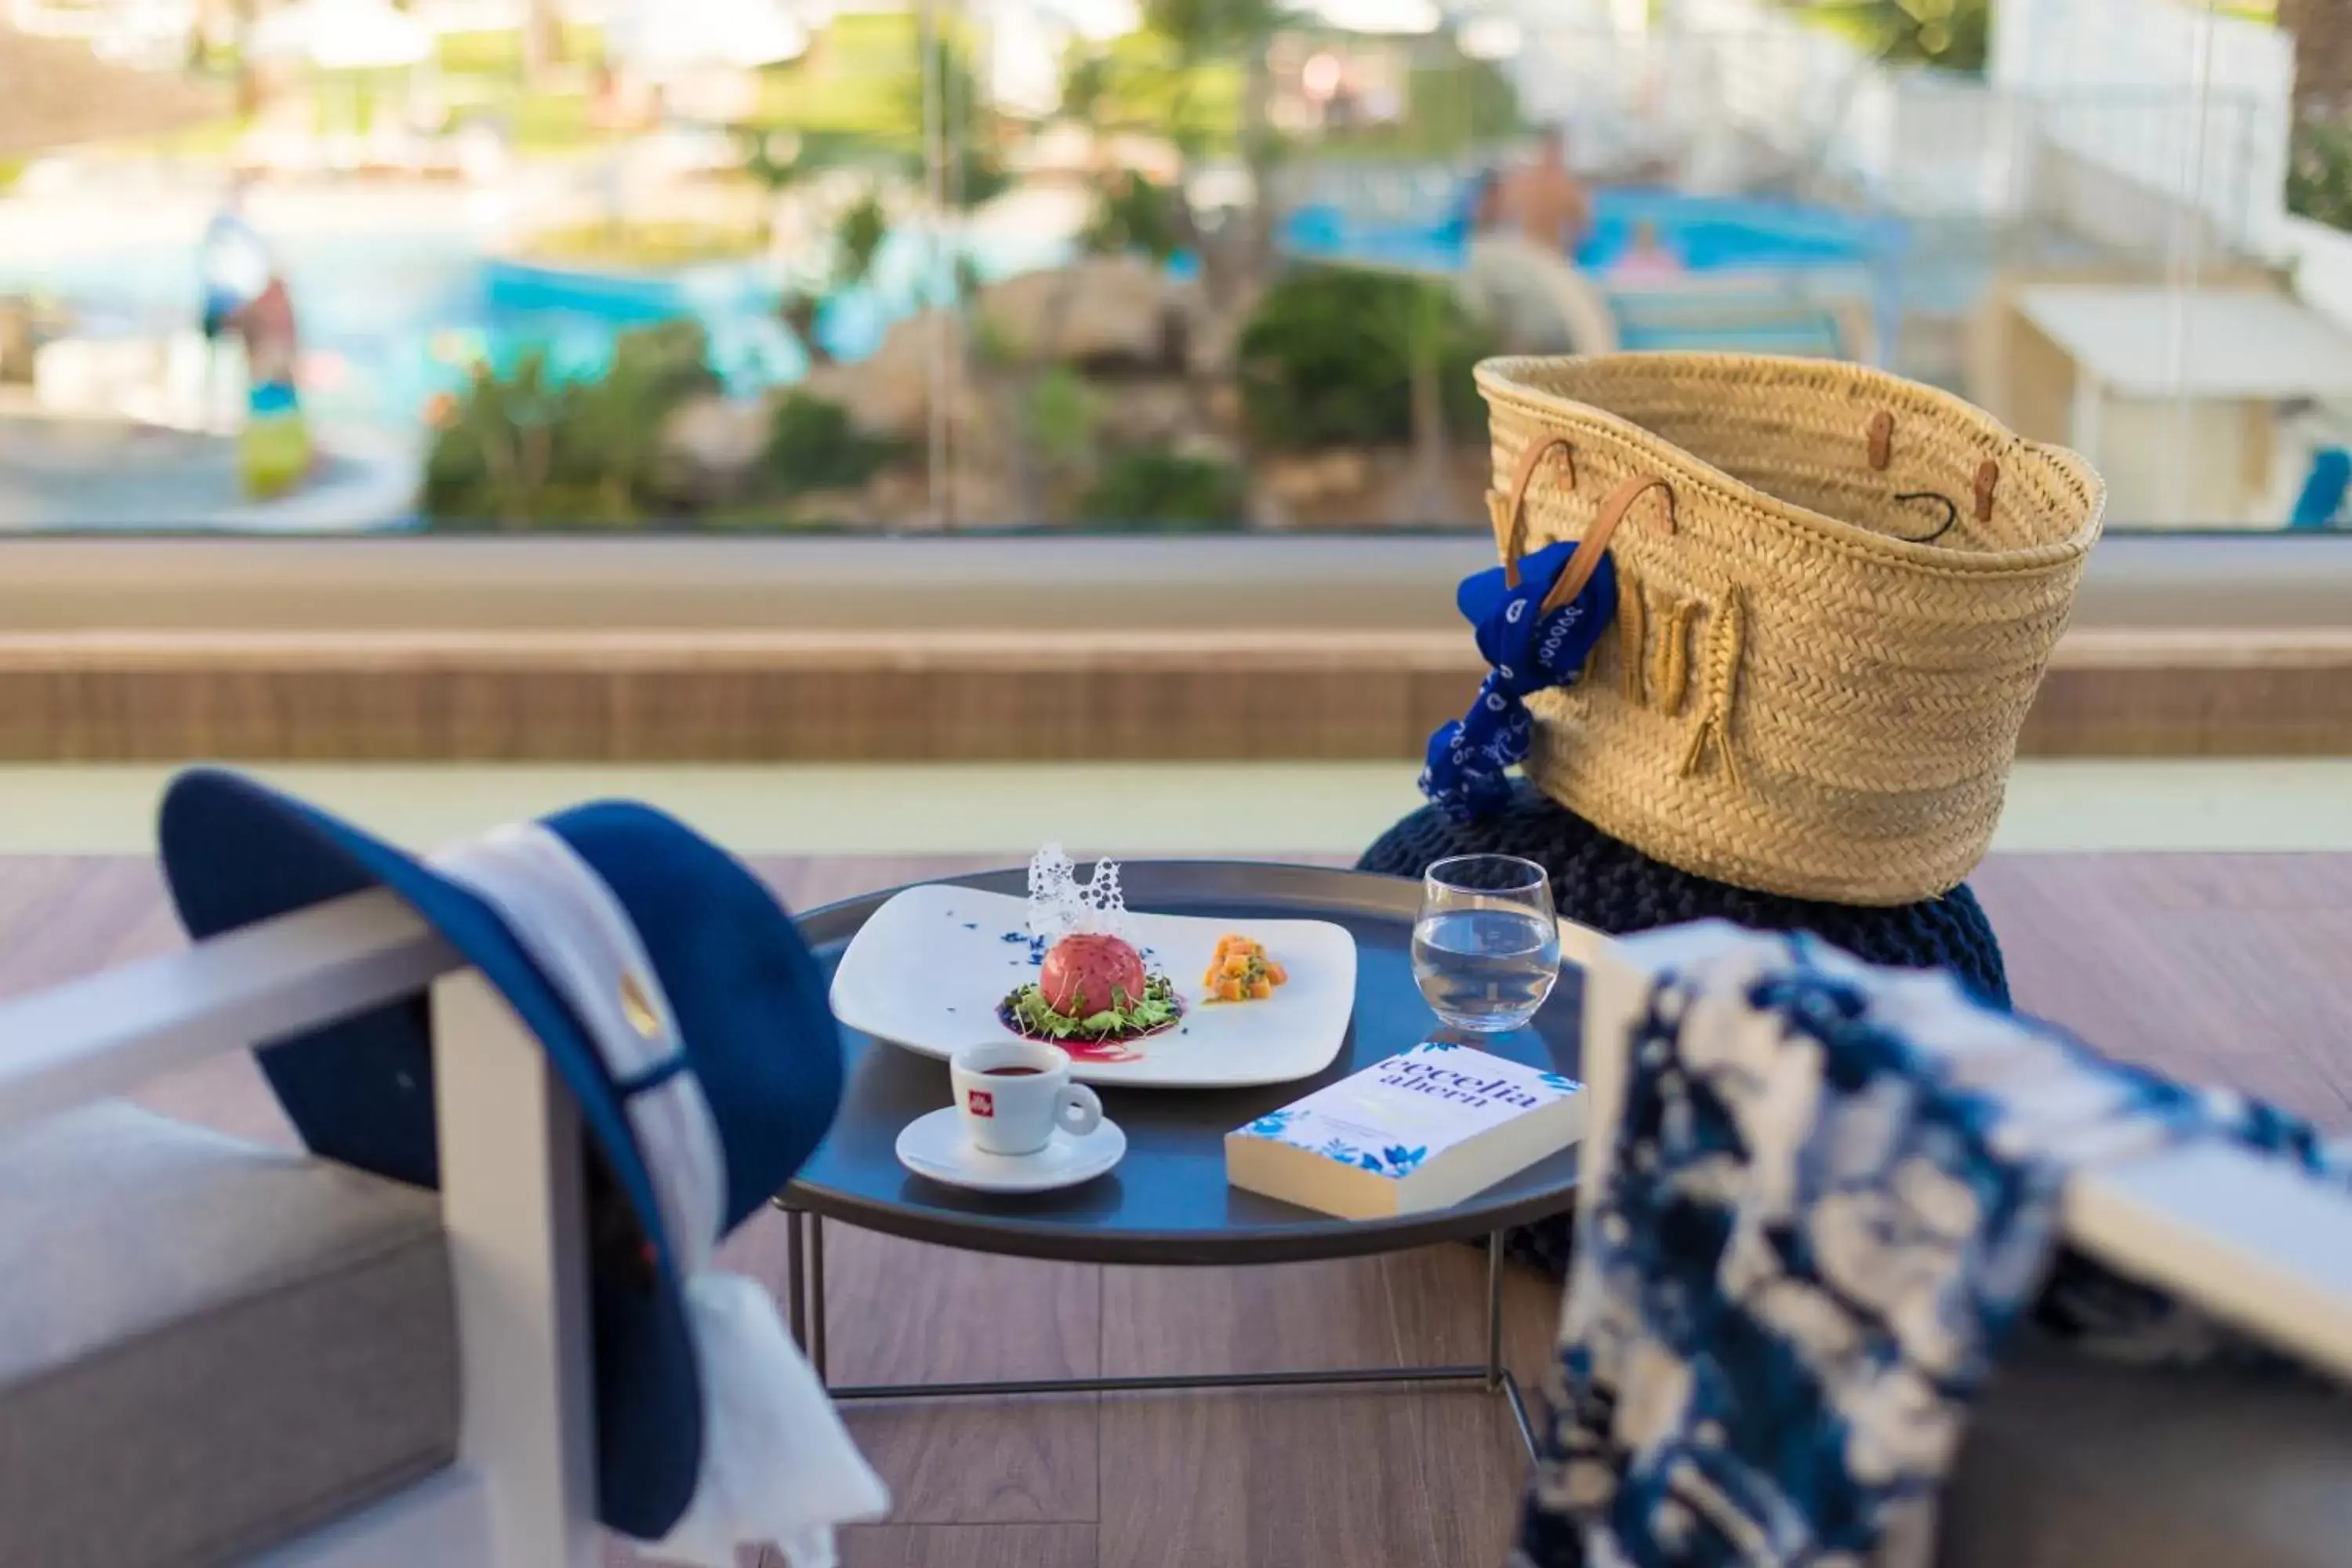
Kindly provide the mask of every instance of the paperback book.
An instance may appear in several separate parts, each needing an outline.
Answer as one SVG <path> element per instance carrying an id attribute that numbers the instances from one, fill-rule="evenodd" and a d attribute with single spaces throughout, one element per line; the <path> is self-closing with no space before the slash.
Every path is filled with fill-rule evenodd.
<path id="1" fill-rule="evenodd" d="M 1388 1217 L 1452 1206 L 1583 1137 L 1588 1097 L 1581 1083 L 1467 1047 L 1432 1041 L 1377 1064 L 1225 1135 L 1229 1183 L 1235 1186 L 1348 1219 Z"/>

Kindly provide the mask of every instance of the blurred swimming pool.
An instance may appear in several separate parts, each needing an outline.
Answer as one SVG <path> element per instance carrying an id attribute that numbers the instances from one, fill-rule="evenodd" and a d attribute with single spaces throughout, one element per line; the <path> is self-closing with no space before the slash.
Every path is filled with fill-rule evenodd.
<path id="1" fill-rule="evenodd" d="M 718 264 L 659 275 L 604 274 L 532 267 L 488 255 L 478 233 L 457 227 L 359 237 L 315 234 L 272 239 L 302 328 L 304 398 L 318 418 L 354 424 L 414 428 L 436 395 L 462 385 L 478 362 L 506 368 L 536 347 L 563 374 L 593 374 L 608 362 L 616 334 L 632 327 L 684 316 L 698 320 L 709 336 L 712 367 L 738 392 L 793 381 L 806 371 L 807 353 L 777 313 L 780 288 L 758 263 Z M 79 249 L 30 260 L 0 256 L 0 291 L 32 291 L 68 306 L 77 336 L 163 337 L 195 329 L 197 247 L 193 244 Z M 866 284 L 828 299 L 817 331 L 834 353 L 851 360 L 872 351 L 890 323 L 951 294 L 952 255 L 919 229 L 899 228 L 885 242 Z M 998 237 L 970 249 L 983 279 L 1052 263 L 1062 252 L 1063 241 Z"/>
<path id="2" fill-rule="evenodd" d="M 1593 229 L 1574 258 L 1587 270 L 1606 271 L 1626 250 L 1637 227 L 1648 222 L 1685 268 L 1695 272 L 1756 271 L 1870 264 L 1900 257 L 1906 247 L 1906 229 L 1897 219 L 1825 205 L 1769 199 L 1688 195 L 1669 190 L 1612 187 L 1595 193 Z M 1456 271 L 1465 262 L 1469 230 L 1461 218 L 1377 219 L 1354 216 L 1336 205 L 1317 204 L 1297 207 L 1286 221 L 1286 247 L 1300 258 L 1383 264 L 1433 272 Z"/>
<path id="3" fill-rule="evenodd" d="M 1572 259 L 1608 291 L 1610 268 L 1626 253 L 1637 229 L 1647 224 L 1693 279 L 1715 287 L 1746 280 L 1755 285 L 1755 321 L 1742 324 L 1734 297 L 1718 292 L 1715 299 L 1733 309 L 1709 311 L 1703 325 L 1677 324 L 1675 314 L 1617 304 L 1622 346 L 1634 349 L 1700 348 L 1764 352 L 1839 352 L 1838 331 L 1829 315 L 1791 322 L 1790 299 L 1860 298 L 1872 319 L 1875 346 L 1892 345 L 1909 288 L 1904 267 L 1910 237 L 1903 222 L 1882 215 L 1778 199 L 1691 195 L 1664 189 L 1611 187 L 1595 192 L 1593 228 Z M 1284 231 L 1285 248 L 1300 258 L 1391 267 L 1434 275 L 1452 274 L 1466 263 L 1470 227 L 1460 213 L 1435 217 L 1366 217 L 1328 204 L 1309 204 L 1289 214 Z"/>
<path id="4" fill-rule="evenodd" d="M 321 420 L 413 430 L 436 395 L 461 387 L 476 363 L 508 367 L 535 346 L 563 374 L 594 374 L 609 358 L 616 334 L 632 326 L 684 316 L 698 320 L 709 334 L 713 368 L 739 393 L 794 381 L 806 370 L 807 353 L 777 313 L 778 284 L 762 265 L 735 262 L 641 277 L 532 267 L 489 256 L 478 231 L 455 226 L 386 234 L 291 236 L 274 241 L 303 328 L 305 399 Z M 1906 231 L 1893 220 L 1816 205 L 1611 188 L 1597 195 L 1595 229 L 1576 259 L 1602 277 L 1645 220 L 1694 275 L 1780 278 L 1860 274 L 1884 327 L 1890 327 Z M 79 335 L 163 337 L 194 329 L 197 252 L 193 235 L 185 244 L 121 247 L 100 242 L 29 260 L 0 255 L 0 290 L 36 290 L 69 306 Z M 891 233 L 866 284 L 828 300 L 817 330 L 831 352 L 846 360 L 872 352 L 891 322 L 952 294 L 953 262 L 948 248 L 917 227 Z M 1308 205 L 1287 216 L 1284 249 L 1295 258 L 1452 272 L 1463 264 L 1467 237 L 1459 222 L 1365 221 L 1329 205 Z M 969 247 L 981 277 L 998 278 L 1058 261 L 1068 247 L 1059 235 L 997 231 Z"/>

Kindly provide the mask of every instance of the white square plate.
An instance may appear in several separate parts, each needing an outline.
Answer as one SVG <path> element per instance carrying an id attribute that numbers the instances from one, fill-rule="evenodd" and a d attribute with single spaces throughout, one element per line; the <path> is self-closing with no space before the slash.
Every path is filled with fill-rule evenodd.
<path id="1" fill-rule="evenodd" d="M 1209 918 L 1130 913 L 1131 933 L 1151 973 L 1168 974 L 1186 1008 L 1179 1026 L 1132 1044 L 1141 1058 L 1124 1062 L 1073 1061 L 1073 1076 L 1084 1081 L 1128 1087 L 1227 1088 L 1291 1081 L 1318 1073 L 1335 1059 L 1346 1037 L 1356 994 L 1357 955 L 1353 935 L 1339 925 L 1316 921 Z M 844 953 L 831 986 L 831 1006 L 841 1023 L 921 1054 L 942 1058 L 975 1044 L 1009 1037 L 995 1010 L 1010 991 L 1034 979 L 1040 957 L 1027 935 L 1026 899 L 941 885 L 925 885 L 899 892 L 869 918 Z M 1201 1004 L 1201 980 L 1219 938 L 1230 931 L 1259 940 L 1290 976 L 1268 999 L 1237 1004 Z"/>

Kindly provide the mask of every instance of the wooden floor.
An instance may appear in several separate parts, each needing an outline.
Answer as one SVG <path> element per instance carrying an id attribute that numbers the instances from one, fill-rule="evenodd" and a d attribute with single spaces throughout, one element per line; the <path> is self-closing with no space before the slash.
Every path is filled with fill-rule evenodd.
<path id="1" fill-rule="evenodd" d="M 851 1426 L 894 1491 L 894 1519 L 846 1541 L 846 1568 L 1480 1568 L 1501 1562 L 1523 1468 L 1506 1414 L 1475 1391 L 1090 1396 L 858 1409 Z M 2231 1083 L 2342 1128 L 2352 1115 L 2352 857 L 2044 856 L 1995 858 L 1976 881 L 2004 943 L 2020 1005 L 2069 1025 L 2111 1053 L 2193 1079 Z M 911 1246 L 835 1226 L 828 1231 L 833 1372 L 846 1381 L 962 1379 L 1470 1361 L 1480 1355 L 1482 1259 L 1469 1248 L 1444 1247 L 1386 1259 L 1244 1271 L 1108 1269 L 982 1258 Z M 0 859 L 0 994 L 166 949 L 179 939 L 151 866 L 133 860 Z M 157 1084 L 143 1098 L 160 1109 L 271 1141 L 289 1133 L 248 1063 L 236 1059 Z M 940 859 L 763 861 L 763 868 L 795 907 L 977 864 Z M 1540 1371 L 1558 1291 L 1534 1278 L 1513 1278 L 1507 1300 L 1507 1356 L 1527 1375 Z M 733 1267 L 781 1279 L 781 1226 L 762 1215 L 728 1244 Z"/>

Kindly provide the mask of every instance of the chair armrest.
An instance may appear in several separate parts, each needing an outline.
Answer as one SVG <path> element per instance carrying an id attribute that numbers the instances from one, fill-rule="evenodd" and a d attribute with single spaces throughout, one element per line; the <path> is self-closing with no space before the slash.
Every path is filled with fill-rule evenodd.
<path id="1" fill-rule="evenodd" d="M 272 920 L 143 963 L 112 969 L 0 1005 L 0 1129 L 130 1089 L 148 1079 L 213 1056 L 289 1037 L 418 992 L 461 963 L 457 952 L 391 892 L 377 889 Z"/>
<path id="2" fill-rule="evenodd" d="M 583 1141 L 578 1108 L 540 1046 L 508 1004 L 477 972 L 469 969 L 437 981 L 433 990 L 436 1119 L 461 1364 L 461 1458 L 487 1479 L 496 1568 L 595 1568 L 595 1448 Z"/>
<path id="3" fill-rule="evenodd" d="M 2061 1225 L 2069 1241 L 2125 1276 L 2175 1293 L 2243 1331 L 2340 1376 L 2352 1378 L 2352 1198 L 2281 1163 L 2233 1146 L 2200 1142 L 2116 1164 L 2077 1169 L 2065 1182 Z M 1612 1163 L 1624 1082 L 1623 1041 L 1657 974 L 1706 954 L 1736 931 L 1727 923 L 1707 922 L 1605 944 L 1586 961 L 1582 1068 L 1592 1106 L 1579 1204 L 1580 1218 Z"/>
<path id="4" fill-rule="evenodd" d="M 2070 1240 L 2119 1272 L 2177 1292 L 2212 1314 L 2319 1368 L 2352 1381 L 2352 1198 L 2281 1162 L 2234 1146 L 2208 1143 L 2181 1146 L 2128 1163 L 2077 1173 L 2063 1191 L 2063 1224 Z"/>

